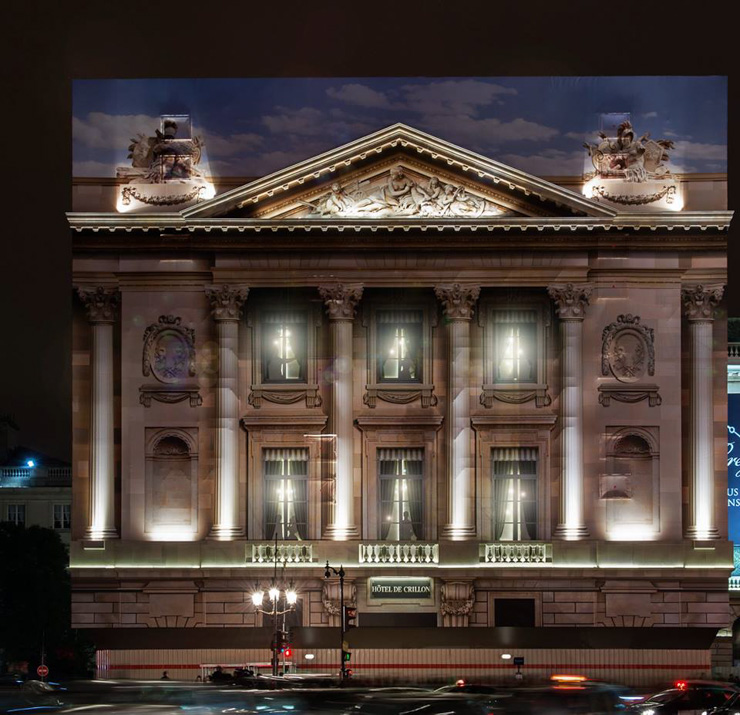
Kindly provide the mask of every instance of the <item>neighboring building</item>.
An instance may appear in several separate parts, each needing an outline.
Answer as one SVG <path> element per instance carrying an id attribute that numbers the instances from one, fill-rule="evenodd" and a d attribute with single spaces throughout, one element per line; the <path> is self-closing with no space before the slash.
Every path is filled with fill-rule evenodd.
<path id="1" fill-rule="evenodd" d="M 730 216 L 700 176 L 673 178 L 654 165 L 634 167 L 624 129 L 612 147 L 601 146 L 583 195 L 397 124 L 280 172 L 175 211 L 203 183 L 146 184 L 138 175 L 110 188 L 111 205 L 71 216 L 77 301 L 73 326 L 74 486 L 72 560 L 73 626 L 96 629 L 101 675 L 156 675 L 145 663 L 176 667 L 193 679 L 200 663 L 266 659 L 270 620 L 252 606 L 251 590 L 272 581 L 275 557 L 285 567 L 278 578 L 298 588 L 296 658 L 316 649 L 315 668 L 336 667 L 335 633 L 322 627 L 338 625 L 339 583 L 325 577 L 325 563 L 346 569 L 345 600 L 357 605 L 359 629 L 351 634 L 355 673 L 431 677 L 465 674 L 466 663 L 488 663 L 500 675 L 503 652 L 526 656 L 530 672 L 543 674 L 565 663 L 605 678 L 647 682 L 675 675 L 708 674 L 714 634 L 731 623 L 727 583 L 733 565 L 725 505 L 726 323 L 722 306 Z"/>
<path id="2" fill-rule="evenodd" d="M 55 529 L 66 544 L 70 544 L 71 522 L 72 484 L 70 464 L 18 444 L 17 436 L 19 427 L 10 416 L 0 416 L 0 521 L 8 521 L 25 526 L 36 525 Z"/>

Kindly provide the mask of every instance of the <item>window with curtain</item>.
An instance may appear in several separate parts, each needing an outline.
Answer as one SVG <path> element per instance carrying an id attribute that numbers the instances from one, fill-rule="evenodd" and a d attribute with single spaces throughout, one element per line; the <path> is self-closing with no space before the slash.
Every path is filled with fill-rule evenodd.
<path id="1" fill-rule="evenodd" d="M 53 516 L 54 528 L 65 530 L 70 529 L 71 521 L 71 505 L 67 504 L 53 504 Z"/>
<path id="2" fill-rule="evenodd" d="M 308 450 L 304 448 L 286 449 L 264 449 L 263 454 L 265 499 L 264 530 L 264 538 L 274 540 L 276 537 L 281 540 L 302 540 L 307 538 Z"/>
<path id="3" fill-rule="evenodd" d="M 538 354 L 537 337 L 537 310 L 492 310 L 494 348 L 493 353 L 494 363 L 493 375 L 495 383 L 536 383 Z"/>
<path id="4" fill-rule="evenodd" d="M 391 449 L 381 448 L 377 453 L 379 469 L 380 495 L 380 539 L 391 541 L 412 541 L 423 538 L 423 449 Z"/>
<path id="5" fill-rule="evenodd" d="M 9 504 L 7 507 L 7 521 L 8 521 L 20 526 L 25 526 L 26 510 L 25 505 L 19 504 Z"/>
<path id="6" fill-rule="evenodd" d="M 422 362 L 423 358 L 422 345 L 423 311 L 419 310 L 401 311 L 389 311 L 376 312 L 378 361 L 377 376 L 378 382 L 404 383 L 422 382 Z"/>
<path id="7" fill-rule="evenodd" d="M 537 452 L 536 448 L 521 447 L 517 448 L 492 448 L 492 494 L 493 538 L 498 541 L 521 541 L 537 539 Z"/>
<path id="8" fill-rule="evenodd" d="M 262 343 L 262 383 L 272 383 L 306 382 L 306 354 L 307 316 L 306 312 L 297 311 L 295 312 L 264 312 L 261 317 Z"/>

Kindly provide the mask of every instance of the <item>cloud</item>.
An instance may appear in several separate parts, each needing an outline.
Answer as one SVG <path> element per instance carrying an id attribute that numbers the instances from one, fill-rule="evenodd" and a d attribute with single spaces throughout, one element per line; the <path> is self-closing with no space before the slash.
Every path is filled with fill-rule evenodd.
<path id="1" fill-rule="evenodd" d="M 572 175 L 580 175 L 590 168 L 590 163 L 584 151 L 573 151 L 567 152 L 554 149 L 548 149 L 532 155 L 527 155 L 508 153 L 495 158 L 504 163 L 537 176 Z"/>
<path id="2" fill-rule="evenodd" d="M 517 95 L 517 90 L 490 82 L 472 79 L 450 80 L 431 82 L 424 84 L 409 84 L 401 86 L 402 108 L 423 114 L 475 116 L 481 107 L 497 103 L 501 95 Z"/>
<path id="3" fill-rule="evenodd" d="M 671 156 L 681 157 L 681 159 L 706 160 L 704 161 L 714 160 L 727 161 L 727 146 L 723 144 L 713 144 L 694 142 L 680 140 L 675 142 L 674 148 L 670 152 Z"/>
<path id="4" fill-rule="evenodd" d="M 194 133 L 202 136 L 205 142 L 205 152 L 210 157 L 223 157 L 232 156 L 247 151 L 254 151 L 260 148 L 264 143 L 264 139 L 261 135 L 254 133 L 247 133 L 233 134 L 226 136 L 204 130 L 194 129 Z"/>
<path id="5" fill-rule="evenodd" d="M 390 104 L 389 100 L 383 93 L 361 84 L 354 83 L 343 85 L 336 89 L 331 87 L 326 90 L 326 94 L 331 98 L 341 102 L 357 106 L 369 108 L 388 108 Z"/>
<path id="6" fill-rule="evenodd" d="M 128 115 L 115 115 L 102 112 L 89 112 L 85 118 L 73 117 L 73 141 L 79 145 L 94 149 L 115 149 L 125 150 L 131 139 L 139 133 L 151 136 L 160 125 L 160 117 L 142 114 Z"/>
<path id="7" fill-rule="evenodd" d="M 267 115 L 263 116 L 261 121 L 272 134 L 289 135 L 314 136 L 327 132 L 323 113 L 319 110 L 312 107 L 303 107 L 297 110 L 292 110 L 288 108 L 279 106 L 275 108 L 280 114 Z"/>
<path id="8" fill-rule="evenodd" d="M 422 127 L 433 133 L 448 137 L 452 141 L 466 147 L 485 153 L 493 147 L 499 146 L 503 143 L 517 141 L 548 141 L 559 134 L 557 129 L 519 118 L 506 122 L 495 118 L 477 119 L 470 117 L 460 117 L 451 125 L 446 117 L 433 116 L 421 122 Z"/>
<path id="9" fill-rule="evenodd" d="M 117 163 L 113 162 L 104 162 L 91 160 L 85 161 L 74 161 L 72 165 L 72 175 L 75 177 L 99 177 L 114 176 Z"/>

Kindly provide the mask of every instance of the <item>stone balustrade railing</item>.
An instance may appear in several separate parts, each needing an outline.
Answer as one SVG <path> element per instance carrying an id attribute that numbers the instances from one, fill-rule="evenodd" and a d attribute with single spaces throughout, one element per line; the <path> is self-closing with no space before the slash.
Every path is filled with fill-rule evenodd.
<path id="1" fill-rule="evenodd" d="M 492 543 L 481 544 L 480 560 L 484 563 L 500 564 L 519 563 L 523 564 L 542 563 L 552 563 L 552 544 L 541 542 L 496 542 Z"/>
<path id="2" fill-rule="evenodd" d="M 246 558 L 253 563 L 263 563 L 267 564 L 276 562 L 280 564 L 287 563 L 311 563 L 315 561 L 313 554 L 313 545 L 302 542 L 295 542 L 291 543 L 278 543 L 276 553 L 276 548 L 274 543 L 262 543 L 250 545 L 251 555 Z"/>
<path id="3" fill-rule="evenodd" d="M 0 482 L 4 482 L 4 486 L 30 486 L 28 485 L 40 486 L 44 484 L 48 484 L 70 482 L 71 478 L 71 468 L 67 467 L 46 467 L 6 466 L 0 468 Z"/>
<path id="4" fill-rule="evenodd" d="M 410 542 L 381 542 L 379 543 L 360 543 L 359 548 L 359 563 L 415 564 L 435 564 L 439 562 L 439 544 Z"/>
<path id="5" fill-rule="evenodd" d="M 728 343 L 728 358 L 740 358 L 740 343 Z"/>

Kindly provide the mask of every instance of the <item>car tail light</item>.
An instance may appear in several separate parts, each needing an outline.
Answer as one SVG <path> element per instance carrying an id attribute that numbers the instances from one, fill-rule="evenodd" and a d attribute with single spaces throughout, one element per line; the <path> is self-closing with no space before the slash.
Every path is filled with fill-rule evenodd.
<path id="1" fill-rule="evenodd" d="M 675 687 L 680 690 L 684 690 L 686 689 L 688 685 L 686 681 L 682 680 L 679 680 L 675 682 Z"/>

